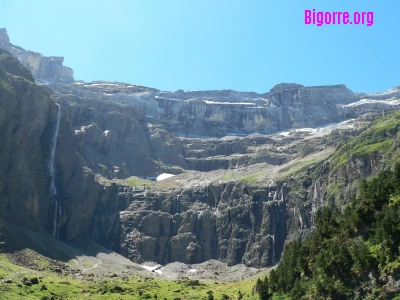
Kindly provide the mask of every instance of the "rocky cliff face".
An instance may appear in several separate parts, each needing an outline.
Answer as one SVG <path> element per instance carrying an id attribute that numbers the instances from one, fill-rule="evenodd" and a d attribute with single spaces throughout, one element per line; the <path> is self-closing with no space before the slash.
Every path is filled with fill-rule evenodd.
<path id="1" fill-rule="evenodd" d="M 1 180 L 0 209 L 1 219 L 39 230 L 43 229 L 52 232 L 55 225 L 61 239 L 70 239 L 86 232 L 98 201 L 106 191 L 100 183 L 96 181 L 94 172 L 88 166 L 80 154 L 76 135 L 69 114 L 71 109 L 64 100 L 60 100 L 61 108 L 60 128 L 57 138 L 57 147 L 55 153 L 55 183 L 58 194 L 52 198 L 50 191 L 51 174 L 49 168 L 52 140 L 56 124 L 58 107 L 44 88 L 35 84 L 32 75 L 8 51 L 0 50 L 0 136 L 3 141 L 1 148 L 0 173 Z M 117 120 L 121 123 L 128 127 L 135 124 L 134 120 Z M 78 119 L 81 115 L 71 113 L 71 119 Z M 59 205 L 55 212 L 55 202 L 56 198 Z M 80 108 L 85 112 L 85 105 Z M 93 162 L 88 160 L 89 165 Z"/>
<path id="2" fill-rule="evenodd" d="M 0 47 L 12 53 L 32 74 L 36 80 L 43 82 L 49 82 L 72 83 L 75 81 L 73 77 L 73 69 L 63 66 L 64 57 L 48 57 L 44 56 L 39 53 L 28 51 L 20 47 L 14 45 L 10 43 L 9 37 L 5 28 L 1 28 L 0 31 Z"/>
<path id="3" fill-rule="evenodd" d="M 20 60 L 23 65 L 29 69 L 36 80 L 45 83 L 52 83 L 51 87 L 60 94 L 72 94 L 79 97 L 132 104 L 138 108 L 147 118 L 156 118 L 162 121 L 169 131 L 180 136 L 193 137 L 217 137 L 231 134 L 236 135 L 244 135 L 256 132 L 263 133 L 272 133 L 292 128 L 315 127 L 354 118 L 366 113 L 377 111 L 398 109 L 400 105 L 400 89 L 395 87 L 385 92 L 373 94 L 354 93 L 343 85 L 307 87 L 297 84 L 282 83 L 275 86 L 269 92 L 262 94 L 229 90 L 201 91 L 182 91 L 168 92 L 136 85 L 98 81 L 90 83 L 80 82 L 74 84 L 73 71 L 62 65 L 63 57 L 46 57 L 38 53 L 27 51 L 10 43 L 6 29 L 0 29 L 0 47 L 9 51 Z"/>
<path id="4" fill-rule="evenodd" d="M 0 212 L 2 216 L 31 227 L 37 228 L 46 216 L 48 209 L 48 189 L 45 185 L 48 181 L 48 171 L 47 163 L 49 152 L 46 146 L 50 144 L 49 137 L 52 121 L 55 115 L 56 107 L 44 90 L 34 84 L 34 80 L 30 73 L 24 68 L 19 63 L 10 53 L 0 49 L 0 134 L 2 141 L 0 160 L 1 192 Z M 38 208 L 45 207 L 44 211 Z"/>
<path id="5" fill-rule="evenodd" d="M 90 231 L 93 238 L 102 244 L 124 255 L 137 262 L 152 261 L 163 263 L 178 261 L 189 263 L 196 263 L 211 259 L 217 259 L 232 265 L 240 263 L 256 267 L 272 266 L 279 261 L 285 242 L 301 236 L 306 236 L 313 230 L 315 213 L 324 206 L 339 207 L 348 202 L 357 191 L 358 181 L 362 178 L 373 176 L 386 167 L 398 150 L 399 126 L 393 125 L 388 131 L 396 136 L 392 154 L 373 152 L 359 153 L 342 165 L 338 164 L 344 151 L 357 139 L 365 140 L 369 132 L 355 138 L 357 131 L 351 131 L 340 137 L 336 131 L 326 138 L 324 143 L 330 144 L 330 139 L 348 141 L 335 153 L 314 162 L 311 157 L 289 169 L 289 165 L 277 166 L 277 171 L 270 167 L 265 177 L 254 182 L 248 177 L 244 180 L 231 180 L 227 182 L 198 181 L 189 187 L 161 190 L 156 187 L 124 187 L 115 185 L 113 197 L 104 201 L 95 214 Z M 270 179 L 277 180 L 274 184 Z M 313 144 L 311 139 L 308 144 Z M 373 140 L 372 145 L 377 141 Z"/>
<path id="6" fill-rule="evenodd" d="M 168 130 L 179 136 L 190 137 L 217 137 L 227 135 L 246 135 L 252 133 L 273 133 L 292 128 L 317 127 L 354 118 L 370 112 L 396 109 L 400 107 L 400 93 L 398 89 L 394 88 L 384 93 L 367 95 L 354 93 L 343 85 L 329 86 L 307 87 L 295 84 L 280 84 L 272 88 L 270 92 L 263 94 L 238 92 L 229 90 L 217 91 L 188 91 L 164 92 L 148 88 L 120 83 L 97 82 L 89 83 L 80 82 L 73 85 L 54 84 L 50 86 L 57 92 L 63 94 L 73 94 L 81 97 L 133 104 L 139 108 L 148 118 L 156 118 L 162 121 Z"/>
<path id="7" fill-rule="evenodd" d="M 355 94 L 344 86 L 305 87 L 297 84 L 279 84 L 264 94 L 229 91 L 187 91 L 165 92 L 137 85 L 103 82 L 73 82 L 72 76 L 59 59 L 43 57 L 10 44 L 5 30 L 0 30 L 0 45 L 9 49 L 28 69 L 24 68 L 9 52 L 0 49 L 0 137 L 4 142 L 0 147 L 0 219 L 52 233 L 55 225 L 59 239 L 68 240 L 87 233 L 97 242 L 139 263 L 148 260 L 164 263 L 175 261 L 194 263 L 217 259 L 231 264 L 244 263 L 250 266 L 263 267 L 277 264 L 286 241 L 310 233 L 316 210 L 325 205 L 341 206 L 357 191 L 357 181 L 390 166 L 391 159 L 398 157 L 398 115 L 382 124 L 383 133 L 377 129 L 355 139 L 350 138 L 362 133 L 373 119 L 400 106 L 400 89 L 396 87 L 382 94 Z M 55 173 L 56 197 L 50 193 L 51 174 L 49 167 L 52 140 L 57 122 L 58 104 L 61 110 L 55 157 Z M 158 183 L 138 177 L 154 177 L 164 172 L 176 174 L 174 178 Z M 357 120 L 323 128 L 298 128 L 315 127 L 360 116 Z M 212 138 L 179 138 L 172 133 L 188 136 L 205 135 Z M 35 79 L 53 83 L 40 86 L 34 83 Z M 274 134 L 267 135 L 255 134 L 244 136 L 255 131 Z M 215 138 L 230 133 L 242 136 Z"/>
<path id="8" fill-rule="evenodd" d="M 59 212 L 55 211 L 54 200 L 49 190 L 51 180 L 48 165 L 52 138 L 56 124 L 57 106 L 45 89 L 34 84 L 31 76 L 19 63 L 6 52 L 2 52 L 2 107 L 1 138 L 7 142 L 2 148 L 2 188 L 1 207 L 2 217 L 18 224 L 48 230 L 51 234 L 54 223 L 54 212 L 58 215 L 56 227 L 60 238 L 67 240 L 88 232 L 98 242 L 125 255 L 135 261 L 153 260 L 158 262 L 181 261 L 190 263 L 199 262 L 214 258 L 233 264 L 241 262 L 254 266 L 264 266 L 276 263 L 280 256 L 285 238 L 285 204 L 282 195 L 273 197 L 269 194 L 273 187 L 263 188 L 249 187 L 242 183 L 211 184 L 175 190 L 136 188 L 107 183 L 96 177 L 95 172 L 101 173 L 99 166 L 102 162 L 116 164 L 131 160 L 134 165 L 128 167 L 140 169 L 140 162 L 150 169 L 152 161 L 151 152 L 161 144 L 169 147 L 163 134 L 142 124 L 143 115 L 134 108 L 119 104 L 103 102 L 99 103 L 74 96 L 52 96 L 61 107 L 60 128 L 57 139 L 55 181 L 58 193 Z M 228 140 L 224 143 L 215 143 L 202 155 L 243 152 L 243 143 Z M 186 146 L 186 152 L 194 154 L 195 147 Z M 175 165 L 185 162 L 168 158 Z M 179 147 L 184 155 L 183 146 L 178 143 L 172 147 Z M 198 144 L 199 140 L 193 140 L 189 145 Z M 132 147 L 129 153 L 120 153 Z"/>
<path id="9" fill-rule="evenodd" d="M 181 168 L 188 168 L 183 155 L 183 147 L 180 141 L 169 133 L 161 126 L 148 123 L 146 117 L 133 106 L 118 103 L 106 102 L 66 95 L 54 95 L 51 97 L 61 105 L 68 115 L 74 134 L 73 141 L 76 149 L 88 167 L 96 173 L 108 178 L 126 178 L 133 175 L 148 177 L 153 177 L 165 172 L 179 173 Z M 173 170 L 170 166 L 175 166 Z"/>
<path id="10" fill-rule="evenodd" d="M 257 188 L 242 184 L 228 183 L 221 185 L 205 185 L 190 189 L 167 192 L 149 188 L 131 188 L 114 186 L 114 194 L 101 203 L 93 219 L 91 234 L 96 241 L 122 254 L 136 262 L 153 261 L 164 263 L 176 261 L 187 263 L 197 263 L 212 259 L 217 259 L 234 265 L 242 262 L 250 266 L 261 267 L 275 264 L 279 260 L 285 240 L 286 228 L 284 189 L 276 193 L 275 197 L 269 197 L 277 187 Z"/>
<path id="11" fill-rule="evenodd" d="M 393 168 L 394 162 L 398 160 L 400 147 L 400 113 L 395 113 L 373 122 L 372 128 L 362 131 L 357 135 L 338 145 L 336 152 L 327 159 L 321 162 L 299 170 L 289 176 L 280 179 L 277 183 L 278 188 L 284 185 L 289 192 L 286 197 L 287 201 L 286 213 L 288 233 L 287 240 L 291 240 L 300 236 L 308 235 L 314 226 L 315 213 L 325 206 L 342 209 L 357 193 L 361 179 L 366 179 L 377 176 L 383 170 Z M 344 139 L 335 134 L 331 137 L 336 141 Z M 370 115 L 369 118 L 373 119 L 378 116 Z"/>
<path id="12" fill-rule="evenodd" d="M 0 209 L 1 219 L 31 228 L 52 232 L 55 217 L 55 198 L 50 195 L 50 173 L 49 166 L 52 140 L 57 120 L 58 107 L 43 88 L 35 84 L 30 72 L 26 69 L 8 52 L 0 49 L 0 136 L 3 141 L 1 148 L 0 171 L 1 182 Z M 56 154 L 55 181 L 59 192 L 57 198 L 61 207 L 59 220 L 56 224 L 57 228 L 63 227 L 62 238 L 71 238 L 81 233 L 86 226 L 90 217 L 90 209 L 85 215 L 80 213 L 95 204 L 98 196 L 97 192 L 101 190 L 100 185 L 96 186 L 93 172 L 85 170 L 85 163 L 79 156 L 73 146 L 67 116 L 62 109 Z"/>

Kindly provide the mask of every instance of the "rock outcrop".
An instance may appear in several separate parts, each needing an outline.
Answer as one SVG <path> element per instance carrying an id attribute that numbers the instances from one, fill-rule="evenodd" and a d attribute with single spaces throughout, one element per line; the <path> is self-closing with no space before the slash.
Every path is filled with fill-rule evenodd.
<path id="1" fill-rule="evenodd" d="M 270 92 L 263 94 L 239 92 L 230 90 L 212 91 L 187 91 L 165 92 L 139 86 L 120 83 L 98 82 L 89 83 L 79 82 L 73 85 L 55 84 L 50 85 L 57 92 L 63 94 L 72 94 L 80 97 L 127 103 L 134 105 L 145 114 L 148 119 L 159 119 L 168 130 L 176 135 L 186 137 L 219 137 L 227 135 L 236 135 L 241 136 L 253 133 L 267 134 L 295 128 L 310 127 L 317 127 L 354 118 L 370 112 L 396 109 L 400 107 L 400 91 L 395 88 L 379 94 L 370 94 L 354 93 L 343 85 L 306 87 L 296 84 L 279 84 L 272 88 Z"/>
<path id="2" fill-rule="evenodd" d="M 164 172 L 179 172 L 179 168 L 187 168 L 183 153 L 183 147 L 180 140 L 168 133 L 163 127 L 148 123 L 146 117 L 133 106 L 117 103 L 101 101 L 64 95 L 53 95 L 52 97 L 60 104 L 67 113 L 74 131 L 74 146 L 87 165 L 92 171 L 107 178 L 126 178 L 133 175 L 145 177 L 154 177 Z M 175 166 L 174 171 L 168 166 Z"/>
<path id="3" fill-rule="evenodd" d="M 100 243 L 120 253 L 136 262 L 153 261 L 164 263 L 175 261 L 187 263 L 197 263 L 212 259 L 217 259 L 232 265 L 243 263 L 250 266 L 261 267 L 275 264 L 279 260 L 285 240 L 286 228 L 284 189 L 275 192 L 274 187 L 259 188 L 251 187 L 241 183 L 231 183 L 223 185 L 212 185 L 171 192 L 161 192 L 155 189 L 143 188 L 114 187 L 114 198 L 106 198 L 98 208 L 91 227 L 91 236 Z"/>
<path id="4" fill-rule="evenodd" d="M 68 83 L 74 83 L 73 71 L 71 68 L 63 66 L 64 57 L 54 57 L 56 56 L 46 57 L 39 53 L 31 51 L 28 51 L 20 47 L 14 45 L 10 43 L 9 37 L 5 28 L 1 28 L 0 31 L 0 47 L 12 53 L 32 74 L 37 81 L 47 83 L 51 82 Z"/>
<path id="5" fill-rule="evenodd" d="M 51 127 L 56 111 L 55 104 L 43 89 L 34 84 L 33 77 L 10 53 L 0 48 L 0 135 L 2 142 L 0 149 L 0 213 L 2 217 L 38 229 L 42 220 L 45 220 L 49 205 L 48 200 L 49 196 L 47 187 L 48 177 L 47 159 L 49 155 L 48 147 L 44 146 L 50 144 L 49 136 L 51 131 Z"/>
<path id="6" fill-rule="evenodd" d="M 60 204 L 59 209 L 55 212 L 55 198 L 51 196 L 50 189 L 51 180 L 49 166 L 52 141 L 56 124 L 58 107 L 44 88 L 35 84 L 32 75 L 7 51 L 0 49 L 0 137 L 3 142 L 0 148 L 1 157 L 0 162 L 0 219 L 33 229 L 52 232 L 56 213 L 60 215 L 56 225 L 57 229 L 63 228 L 60 237 L 64 239 L 72 238 L 85 232 L 91 218 L 91 209 L 96 203 L 102 188 L 100 184 L 96 184 L 93 172 L 89 170 L 75 149 L 71 133 L 72 129 L 65 110 L 61 108 L 60 129 L 57 138 L 58 142 L 55 157 L 55 181 L 58 192 L 57 199 Z"/>
<path id="7" fill-rule="evenodd" d="M 137 262 L 149 260 L 164 263 L 175 261 L 195 264 L 214 258 L 232 265 L 239 263 L 257 267 L 271 266 L 278 262 L 286 241 L 309 233 L 312 229 L 316 210 L 325 205 L 342 206 L 357 190 L 357 181 L 390 166 L 391 159 L 399 146 L 398 125 L 388 129 L 385 122 L 383 134 L 371 139 L 368 135 L 355 142 L 348 139 L 362 132 L 372 119 L 400 106 L 400 89 L 396 87 L 382 94 L 355 94 L 343 85 L 315 87 L 306 87 L 296 84 L 279 84 L 264 94 L 230 91 L 187 91 L 165 92 L 137 85 L 103 82 L 74 82 L 71 70 L 64 67 L 61 59 L 45 57 L 10 44 L 6 30 L 0 30 L 0 46 L 10 51 L 0 50 L 0 138 L 4 141 L 0 147 L 0 220 L 52 233 L 55 226 L 59 239 L 70 240 L 80 235 L 88 235 L 101 244 Z M 129 177 L 154 177 L 162 173 L 176 174 L 180 179 L 157 185 L 151 181 L 136 182 Z M 55 154 L 55 170 L 53 179 L 48 166 L 59 108 L 61 109 Z M 333 128 L 292 130 L 303 127 L 315 127 L 360 116 L 365 117 Z M 57 195 L 49 191 L 54 179 Z M 36 85 L 34 80 L 50 83 L 45 85 Z M 176 137 L 173 133 L 197 138 Z M 228 134 L 241 136 L 216 138 Z M 276 133 L 270 135 L 250 134 L 255 133 Z M 375 111 L 373 117 L 364 115 Z M 370 140 L 378 145 L 370 147 Z M 339 148 L 336 155 L 332 146 Z M 214 138 L 201 139 L 200 135 Z"/>

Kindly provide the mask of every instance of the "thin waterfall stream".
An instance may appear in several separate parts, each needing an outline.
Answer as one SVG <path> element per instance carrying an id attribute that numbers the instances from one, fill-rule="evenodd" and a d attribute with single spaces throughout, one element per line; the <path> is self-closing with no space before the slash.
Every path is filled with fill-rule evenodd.
<path id="1" fill-rule="evenodd" d="M 58 233 L 57 229 L 58 219 L 61 215 L 61 206 L 59 207 L 58 208 L 57 191 L 55 183 L 55 155 L 57 144 L 59 129 L 61 113 L 61 108 L 59 104 L 55 104 L 58 106 L 57 115 L 56 125 L 53 136 L 52 140 L 51 149 L 51 154 L 49 163 L 49 167 L 51 179 L 50 186 L 50 194 L 53 199 L 54 197 L 55 206 L 54 210 L 53 231 L 53 236 L 57 238 L 58 237 Z"/>
<path id="2" fill-rule="evenodd" d="M 276 263 L 275 247 L 275 235 L 270 236 L 272 237 L 272 265 L 275 265 Z"/>

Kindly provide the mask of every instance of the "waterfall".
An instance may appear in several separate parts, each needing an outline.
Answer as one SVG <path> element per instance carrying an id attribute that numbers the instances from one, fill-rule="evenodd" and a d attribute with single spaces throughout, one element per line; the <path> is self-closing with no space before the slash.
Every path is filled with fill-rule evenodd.
<path id="1" fill-rule="evenodd" d="M 315 226 L 314 224 L 316 211 L 318 210 L 318 195 L 317 186 L 317 182 L 315 182 L 314 187 L 314 194 L 312 199 L 311 215 L 312 228 L 316 227 Z"/>
<path id="2" fill-rule="evenodd" d="M 60 105 L 57 104 L 58 107 L 57 116 L 56 126 L 52 140 L 51 150 L 51 154 L 49 166 L 51 178 L 50 190 L 51 196 L 56 196 L 57 192 L 55 184 L 55 154 L 59 129 L 61 113 Z"/>
<path id="3" fill-rule="evenodd" d="M 51 149 L 51 154 L 49 164 L 49 169 L 51 178 L 50 187 L 50 195 L 54 198 L 55 204 L 54 214 L 53 227 L 53 236 L 57 238 L 57 233 L 58 213 L 61 217 L 61 207 L 58 207 L 57 194 L 57 190 L 55 184 L 55 151 L 56 151 L 58 135 L 60 122 L 61 112 L 61 108 L 59 104 L 55 104 L 58 106 L 57 115 L 56 125 L 53 136 L 52 140 Z"/>
<path id="4" fill-rule="evenodd" d="M 270 183 L 268 187 L 268 199 L 269 201 L 272 197 L 273 202 L 275 200 L 277 191 L 271 191 L 271 187 L 275 184 L 274 183 L 273 181 L 270 181 Z"/>
<path id="5" fill-rule="evenodd" d="M 55 201 L 55 207 L 54 212 L 53 229 L 53 237 L 56 237 L 57 235 L 57 222 L 58 218 L 57 215 L 57 211 L 58 203 L 56 198 Z"/>
<path id="6" fill-rule="evenodd" d="M 272 265 L 275 265 L 276 261 L 275 248 L 275 235 L 271 235 L 272 241 Z"/>
<path id="7" fill-rule="evenodd" d="M 180 213 L 180 195 L 177 195 L 175 198 L 175 213 Z"/>
<path id="8" fill-rule="evenodd" d="M 266 200 L 269 200 L 271 193 L 270 189 L 271 187 L 271 182 L 268 187 L 268 192 L 267 197 L 268 199 Z"/>

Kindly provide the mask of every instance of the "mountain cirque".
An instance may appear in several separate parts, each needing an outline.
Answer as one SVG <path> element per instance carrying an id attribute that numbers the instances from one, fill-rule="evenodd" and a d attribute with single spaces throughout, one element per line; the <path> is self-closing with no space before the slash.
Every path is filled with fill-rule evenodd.
<path id="1" fill-rule="evenodd" d="M 196 264 L 215 259 L 233 265 L 241 263 L 251 267 L 267 267 L 278 263 L 286 242 L 299 236 L 305 236 L 312 230 L 315 211 L 331 201 L 330 195 L 333 185 L 352 176 L 352 180 L 373 175 L 385 166 L 378 154 L 367 160 L 355 160 L 331 170 L 328 164 L 335 149 L 362 132 L 379 116 L 400 107 L 400 87 L 377 94 L 354 93 L 343 85 L 307 87 L 297 84 L 278 84 L 265 94 L 227 90 L 209 91 L 183 91 L 167 92 L 131 84 L 98 81 L 90 83 L 74 80 L 72 70 L 62 65 L 63 58 L 47 57 L 10 44 L 6 29 L 0 29 L 0 51 L 0 113 L 0 136 L 5 143 L 1 146 L 0 174 L 1 178 L 0 215 L 4 221 L 51 232 L 54 224 L 54 200 L 50 196 L 50 175 L 47 164 L 49 159 L 51 138 L 55 128 L 57 104 L 61 106 L 60 128 L 55 158 L 57 195 L 61 208 L 56 223 L 62 241 L 70 241 L 87 234 L 96 242 L 138 263 L 149 261 L 164 264 L 172 262 Z M 356 184 L 337 185 L 338 201 L 357 191 Z M 312 174 L 316 165 L 323 166 L 315 179 L 304 179 L 304 174 Z M 152 179 L 163 173 L 177 175 L 158 182 Z M 354 175 L 351 168 L 358 170 Z"/>
<path id="2" fill-rule="evenodd" d="M 61 94 L 73 94 L 80 97 L 132 104 L 139 108 L 148 119 L 155 118 L 159 119 L 170 132 L 182 137 L 219 137 L 227 135 L 247 135 L 253 133 L 268 134 L 293 128 L 316 127 L 357 117 L 366 113 L 383 110 L 398 108 L 400 104 L 398 100 L 400 93 L 400 88 L 396 87 L 386 92 L 378 94 L 372 94 L 354 93 L 343 85 L 308 87 L 295 84 L 280 84 L 272 88 L 270 92 L 263 94 L 240 92 L 230 90 L 208 91 L 187 91 L 165 92 L 139 86 L 120 83 L 100 82 L 89 83 L 79 82 L 69 85 L 57 83 L 49 84 L 55 91 Z"/>

